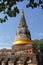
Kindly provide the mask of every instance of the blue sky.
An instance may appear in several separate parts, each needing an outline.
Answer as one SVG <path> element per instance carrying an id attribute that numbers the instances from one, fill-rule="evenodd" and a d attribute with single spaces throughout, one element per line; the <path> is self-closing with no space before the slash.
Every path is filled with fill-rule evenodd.
<path id="1" fill-rule="evenodd" d="M 25 17 L 28 27 L 29 31 L 30 29 L 31 34 L 31 38 L 34 39 L 43 39 L 43 11 L 40 7 L 32 9 L 33 8 L 26 8 L 25 6 L 27 2 L 28 1 L 23 1 L 25 2 L 20 3 L 22 2 L 18 3 L 17 4 L 17 5 L 20 10 L 20 13 L 14 18 L 15 17 L 10 18 L 9 16 L 7 22 L 3 23 L 0 23 L 0 49 L 3 48 L 11 48 L 11 47 L 13 44 L 14 39 L 15 39 L 17 28 L 19 24 L 21 15 L 22 14 L 22 10 L 24 10 L 24 13 Z M 4 16 L 1 12 L 0 15 L 0 17 L 3 17 Z"/>

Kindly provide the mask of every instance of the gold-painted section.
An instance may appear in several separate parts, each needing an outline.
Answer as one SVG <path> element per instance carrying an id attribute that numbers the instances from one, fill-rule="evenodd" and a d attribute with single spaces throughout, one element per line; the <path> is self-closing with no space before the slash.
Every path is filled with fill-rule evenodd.
<path id="1" fill-rule="evenodd" d="M 22 39 L 18 39 L 14 40 L 14 44 L 13 42 L 14 45 L 21 44 L 31 44 L 32 42 L 32 40 L 25 38 L 20 38 Z"/>

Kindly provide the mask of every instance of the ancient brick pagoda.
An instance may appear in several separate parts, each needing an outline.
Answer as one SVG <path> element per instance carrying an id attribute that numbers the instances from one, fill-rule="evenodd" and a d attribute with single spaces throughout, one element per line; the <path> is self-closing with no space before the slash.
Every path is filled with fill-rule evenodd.
<path id="1" fill-rule="evenodd" d="M 32 43 L 30 31 L 28 29 L 28 25 L 27 27 L 26 21 L 24 16 L 24 12 L 22 10 L 22 15 L 20 21 L 17 32 L 16 33 L 16 37 L 14 41 L 13 45 L 11 49 L 1 49 L 0 52 L 0 65 L 37 65 L 36 53 L 35 55 L 32 45 L 33 41 Z"/>

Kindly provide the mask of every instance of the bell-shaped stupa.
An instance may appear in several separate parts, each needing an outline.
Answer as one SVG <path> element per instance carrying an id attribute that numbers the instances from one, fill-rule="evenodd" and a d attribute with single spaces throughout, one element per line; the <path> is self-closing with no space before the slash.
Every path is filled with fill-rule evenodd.
<path id="1" fill-rule="evenodd" d="M 13 44 L 15 45 L 24 44 L 31 44 L 32 43 L 30 31 L 28 30 L 28 26 L 27 26 L 24 14 L 24 11 L 22 11 L 22 13 L 20 21 L 17 32 L 16 33 L 16 37 Z"/>

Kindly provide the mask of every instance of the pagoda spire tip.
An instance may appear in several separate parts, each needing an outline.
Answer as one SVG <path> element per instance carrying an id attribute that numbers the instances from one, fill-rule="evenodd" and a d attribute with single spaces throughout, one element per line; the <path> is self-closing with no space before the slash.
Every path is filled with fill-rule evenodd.
<path id="1" fill-rule="evenodd" d="M 24 10 L 22 10 L 22 15 L 24 15 Z"/>

